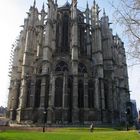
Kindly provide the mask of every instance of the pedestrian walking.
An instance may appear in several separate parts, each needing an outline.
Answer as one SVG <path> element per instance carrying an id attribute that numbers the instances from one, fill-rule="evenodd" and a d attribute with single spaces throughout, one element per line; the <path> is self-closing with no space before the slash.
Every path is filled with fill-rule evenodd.
<path id="1" fill-rule="evenodd" d="M 93 132 L 94 126 L 93 122 L 90 126 L 90 132 Z"/>

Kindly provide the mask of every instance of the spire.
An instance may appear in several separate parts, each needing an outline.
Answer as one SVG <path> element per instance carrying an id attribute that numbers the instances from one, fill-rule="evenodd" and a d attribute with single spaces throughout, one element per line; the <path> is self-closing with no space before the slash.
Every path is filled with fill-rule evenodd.
<path id="1" fill-rule="evenodd" d="M 98 5 L 97 3 L 96 6 L 97 10 L 97 14 L 98 16 L 101 11 L 99 6 Z"/>
<path id="2" fill-rule="evenodd" d="M 45 8 L 44 3 L 43 1 L 42 10 L 43 12 Z"/>
<path id="3" fill-rule="evenodd" d="M 67 1 L 69 0 L 67 0 L 65 4 L 64 3 L 63 7 L 70 7 L 70 3 Z"/>
<path id="4" fill-rule="evenodd" d="M 72 3 L 75 8 L 77 5 L 77 0 L 72 0 Z"/>
<path id="5" fill-rule="evenodd" d="M 57 0 L 55 0 L 55 5 L 57 5 Z"/>
<path id="6" fill-rule="evenodd" d="M 87 9 L 89 9 L 89 5 L 87 0 Z"/>
<path id="7" fill-rule="evenodd" d="M 85 12 L 86 16 L 86 23 L 89 24 L 89 9 L 88 0 L 87 2 L 87 7 Z"/>
<path id="8" fill-rule="evenodd" d="M 96 5 L 96 1 L 95 0 L 93 1 L 94 7 Z"/>
<path id="9" fill-rule="evenodd" d="M 36 4 L 36 0 L 34 0 L 33 8 L 34 7 L 35 9 Z"/>

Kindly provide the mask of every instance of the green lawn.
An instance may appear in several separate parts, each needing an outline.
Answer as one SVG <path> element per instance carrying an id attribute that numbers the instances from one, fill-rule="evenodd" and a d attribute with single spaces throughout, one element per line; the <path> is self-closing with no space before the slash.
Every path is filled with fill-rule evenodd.
<path id="1" fill-rule="evenodd" d="M 11 130 L 0 132 L 0 140 L 140 140 L 140 134 L 137 133 L 139 132 L 132 130 L 134 131 L 118 131 L 114 129 L 110 128 L 95 128 L 94 132 L 92 133 L 86 128 L 63 128 L 59 129 L 55 129 L 51 132 L 44 132 L 46 133 L 40 132 L 28 132 L 15 130 Z"/>

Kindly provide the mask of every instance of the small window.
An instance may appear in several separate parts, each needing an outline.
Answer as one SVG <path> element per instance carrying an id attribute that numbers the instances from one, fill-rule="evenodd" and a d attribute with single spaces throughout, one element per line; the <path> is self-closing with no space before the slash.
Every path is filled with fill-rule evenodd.
<path id="1" fill-rule="evenodd" d="M 67 63 L 66 63 L 63 61 L 62 61 L 56 65 L 55 71 L 58 72 L 63 71 L 61 72 L 68 71 L 68 67 Z"/>
<path id="2" fill-rule="evenodd" d="M 87 73 L 87 70 L 85 65 L 81 63 L 79 63 L 78 68 L 78 72 L 81 73 Z"/>

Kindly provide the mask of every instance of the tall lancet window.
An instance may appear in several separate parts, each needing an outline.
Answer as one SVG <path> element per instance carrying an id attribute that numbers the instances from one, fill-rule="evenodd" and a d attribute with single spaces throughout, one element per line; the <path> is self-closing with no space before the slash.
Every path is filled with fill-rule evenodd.
<path id="1" fill-rule="evenodd" d="M 94 108 L 94 82 L 91 80 L 89 80 L 88 85 L 88 107 L 90 108 Z"/>
<path id="2" fill-rule="evenodd" d="M 85 55 L 87 51 L 85 45 L 85 34 L 86 36 L 85 32 L 85 28 L 84 19 L 83 15 L 79 15 L 78 20 L 78 26 L 79 24 L 78 29 L 78 36 L 79 40 L 78 38 L 79 42 L 80 54 L 83 55 Z"/>
<path id="3" fill-rule="evenodd" d="M 68 102 L 69 110 L 69 114 L 68 118 L 70 119 L 68 119 L 70 123 L 71 121 L 72 123 L 72 97 L 73 83 L 73 78 L 70 76 L 69 75 L 68 82 L 68 90 L 67 88 L 68 94 Z"/>
<path id="4" fill-rule="evenodd" d="M 84 87 L 83 82 L 84 81 L 80 80 L 78 82 L 78 106 L 79 108 L 83 108 L 84 106 Z"/>
<path id="5" fill-rule="evenodd" d="M 62 34 L 62 52 L 67 52 L 69 49 L 69 38 L 68 40 L 69 36 L 69 18 L 68 14 L 65 13 L 63 16 L 63 21 Z"/>
<path id="6" fill-rule="evenodd" d="M 37 79 L 36 84 L 35 97 L 35 107 L 39 107 L 40 105 L 40 100 L 41 86 L 41 80 L 39 79 Z"/>
<path id="7" fill-rule="evenodd" d="M 61 32 L 62 25 L 61 27 L 62 23 L 61 18 L 60 19 L 60 14 L 58 14 L 57 17 L 57 22 L 56 35 L 56 52 L 59 53 L 61 52 L 61 41 L 62 37 L 61 39 L 62 30 Z"/>
<path id="8" fill-rule="evenodd" d="M 54 102 L 55 106 L 56 107 L 62 107 L 62 103 L 63 89 L 63 78 L 59 77 L 57 79 L 56 77 L 55 84 L 55 104 Z"/>
<path id="9" fill-rule="evenodd" d="M 30 107 L 30 101 L 31 89 L 31 80 L 28 76 L 26 80 L 27 84 L 26 82 L 27 86 L 26 84 L 27 90 L 26 89 L 27 95 L 27 105 L 26 103 L 27 107 Z"/>
<path id="10" fill-rule="evenodd" d="M 108 109 L 108 99 L 109 87 L 107 81 L 105 81 L 104 84 L 104 92 L 105 104 L 105 108 Z"/>

